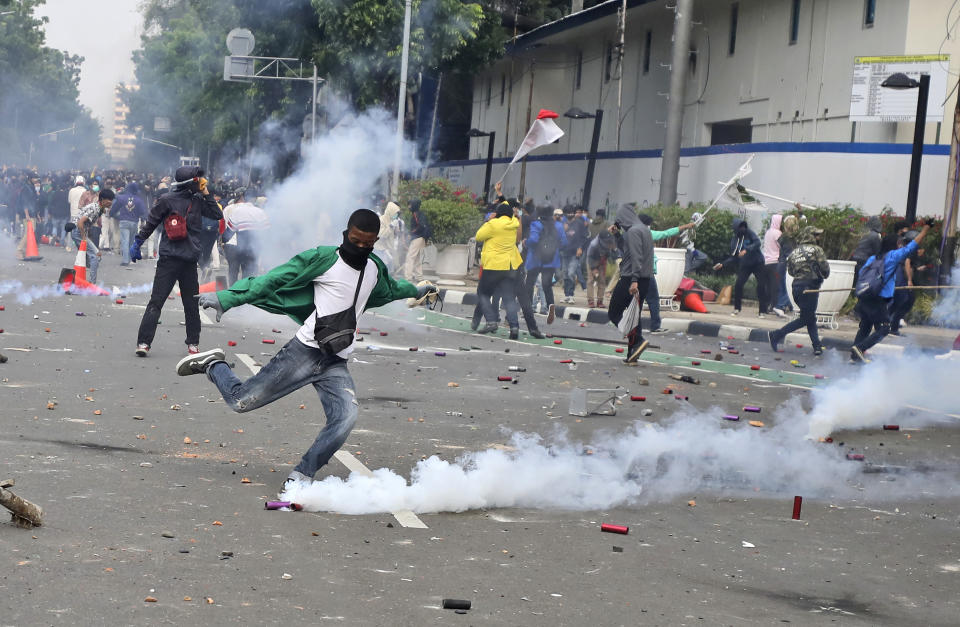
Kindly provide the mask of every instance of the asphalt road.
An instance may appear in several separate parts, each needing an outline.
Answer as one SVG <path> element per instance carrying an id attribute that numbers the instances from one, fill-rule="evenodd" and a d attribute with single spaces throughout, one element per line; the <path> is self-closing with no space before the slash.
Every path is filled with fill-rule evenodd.
<path id="1" fill-rule="evenodd" d="M 434 487 L 435 503 L 515 498 L 515 504 L 416 514 L 264 511 L 264 507 L 324 422 L 319 400 L 309 387 L 248 415 L 231 413 L 205 376 L 177 377 L 173 366 L 185 352 L 180 302 L 168 300 L 150 357 L 134 357 L 136 331 L 149 293 L 129 288 L 121 306 L 113 298 L 43 295 L 73 256 L 44 246 L 39 264 L 0 264 L 0 351 L 10 359 L 1 365 L 0 478 L 16 478 L 15 493 L 44 507 L 45 525 L 31 530 L 0 522 L 0 625 L 205 624 L 541 625 L 957 624 L 959 573 L 958 418 L 950 411 L 871 406 L 884 391 L 866 394 L 864 384 L 846 378 L 883 365 L 854 369 L 835 353 L 816 360 L 805 346 L 774 355 L 767 347 L 741 341 L 732 355 L 714 339 L 662 334 L 637 368 L 621 365 L 614 330 L 562 320 L 548 328 L 555 337 L 539 343 L 465 333 L 467 309 L 452 306 L 439 313 L 397 305 L 362 318 L 363 339 L 349 364 L 361 406 L 360 418 L 340 457 L 356 467 L 387 468 L 408 480 L 419 461 L 434 456 L 452 463 L 467 452 L 486 451 L 494 458 L 462 484 Z M 244 307 L 203 328 L 202 347 L 224 346 L 242 378 L 270 358 L 296 331 L 293 322 Z M 831 389 L 879 418 L 863 428 L 832 432 L 833 443 L 805 439 L 794 427 L 823 409 Z M 624 388 L 615 416 L 567 414 L 572 389 L 609 389 Z M 125 270 L 109 255 L 100 268 L 106 285 L 142 285 L 153 278 L 150 261 Z M 440 607 L 445 597 L 471 600 L 466 616 Z M 338 458 L 319 474 L 347 479 L 349 468 Z M 627 536 L 600 532 L 601 522 L 630 526 Z M 804 496 L 800 520 L 790 520 L 796 495 Z M 515 432 L 540 435 L 542 441 L 511 439 Z M 36 297 L 28 305 L 17 298 L 31 289 Z M 692 376 L 698 383 L 675 381 L 669 374 Z M 882 423 L 898 423 L 900 431 L 882 431 Z M 960 397 L 950 390 L 931 390 L 932 395 Z M 865 461 L 848 461 L 845 453 L 864 454 Z M 343 508 L 360 493 L 344 492 Z"/>

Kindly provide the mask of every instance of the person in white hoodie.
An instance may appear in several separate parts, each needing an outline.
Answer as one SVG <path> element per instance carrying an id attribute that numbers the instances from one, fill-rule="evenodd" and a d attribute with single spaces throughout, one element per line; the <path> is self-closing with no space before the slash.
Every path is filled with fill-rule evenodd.
<path id="1" fill-rule="evenodd" d="M 771 223 L 764 235 L 762 250 L 765 264 L 762 277 L 767 287 L 768 301 L 768 313 L 773 313 L 780 317 L 786 317 L 784 311 L 776 307 L 780 284 L 779 275 L 777 270 L 779 261 L 780 251 L 779 239 L 782 235 L 781 226 L 783 215 L 776 214 L 771 217 Z"/>

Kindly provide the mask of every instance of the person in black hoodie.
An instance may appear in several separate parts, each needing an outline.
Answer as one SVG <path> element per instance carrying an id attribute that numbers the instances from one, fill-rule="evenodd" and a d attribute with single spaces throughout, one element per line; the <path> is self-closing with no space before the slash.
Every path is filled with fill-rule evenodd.
<path id="1" fill-rule="evenodd" d="M 198 262 L 201 252 L 203 217 L 219 220 L 223 217 L 221 209 L 208 189 L 203 170 L 197 166 L 184 166 L 177 169 L 171 191 L 162 195 L 154 205 L 130 248 L 131 261 L 142 259 L 140 248 L 158 227 L 162 228 L 158 259 L 151 297 L 139 327 L 136 355 L 146 357 L 153 341 L 163 305 L 171 292 L 175 283 L 179 282 L 186 323 L 186 343 L 190 354 L 199 353 L 200 320 L 198 303 L 196 297 L 199 293 Z"/>
<path id="2" fill-rule="evenodd" d="M 751 274 L 756 278 L 759 307 L 758 317 L 763 318 L 768 308 L 767 290 L 763 275 L 765 262 L 761 250 L 761 241 L 758 237 L 748 226 L 745 220 L 739 219 L 734 219 L 732 225 L 734 233 L 730 245 L 731 253 L 728 258 L 714 266 L 714 270 L 720 270 L 724 267 L 734 262 L 738 263 L 737 276 L 734 288 L 734 310 L 732 315 L 739 315 L 741 311 L 744 286 Z"/>

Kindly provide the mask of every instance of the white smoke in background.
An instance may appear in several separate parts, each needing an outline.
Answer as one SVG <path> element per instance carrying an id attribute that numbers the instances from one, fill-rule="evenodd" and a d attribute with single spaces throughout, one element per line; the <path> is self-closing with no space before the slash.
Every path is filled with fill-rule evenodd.
<path id="1" fill-rule="evenodd" d="M 571 441 L 561 432 L 547 439 L 535 434 L 514 434 L 511 441 L 514 450 L 488 450 L 469 453 L 451 463 L 434 456 L 416 464 L 409 481 L 384 467 L 375 471 L 373 477 L 351 474 L 346 481 L 332 476 L 284 494 L 284 499 L 300 503 L 309 511 L 333 511 L 345 514 L 367 514 L 407 509 L 421 513 L 500 507 L 552 508 L 592 510 L 631 505 L 704 491 L 753 492 L 820 497 L 854 492 L 863 465 L 844 459 L 844 449 L 809 438 L 808 434 L 828 434 L 835 429 L 878 428 L 898 415 L 901 405 L 915 403 L 940 411 L 957 409 L 957 396 L 942 393 L 960 379 L 960 364 L 922 358 L 897 360 L 860 369 L 857 377 L 837 381 L 813 393 L 813 408 L 808 414 L 796 398 L 760 416 L 769 428 L 753 428 L 745 423 L 752 415 L 742 413 L 740 423 L 729 423 L 720 418 L 727 411 L 718 408 L 704 412 L 688 409 L 677 413 L 665 426 L 637 422 L 623 432 L 601 436 L 589 444 Z M 890 496 L 893 485 L 906 494 L 917 487 L 902 479 L 896 484 L 884 484 L 884 494 Z M 922 424 L 923 417 L 910 417 L 911 425 Z"/>
<path id="2" fill-rule="evenodd" d="M 367 198 L 377 187 L 383 177 L 392 171 L 396 123 L 385 110 L 373 109 L 362 113 L 346 115 L 337 126 L 311 144 L 298 171 L 281 183 L 267 190 L 266 210 L 270 216 L 271 228 L 257 234 L 262 254 L 261 263 L 266 267 L 271 267 L 304 250 L 318 246 L 339 244 L 349 216 L 355 209 L 368 206 Z M 404 155 L 411 154 L 410 144 L 406 143 Z M 416 166 L 407 160 L 404 164 L 408 169 Z"/>
<path id="3" fill-rule="evenodd" d="M 905 359 L 880 359 L 866 367 L 858 368 L 854 376 L 834 381 L 827 387 L 813 389 L 814 408 L 809 417 L 809 436 L 813 438 L 824 437 L 838 430 L 880 426 L 893 420 L 904 406 L 911 405 L 923 407 L 937 412 L 950 413 L 960 411 L 960 396 L 955 387 L 960 380 L 960 362 L 953 360 L 939 360 L 929 357 L 916 357 Z"/>
<path id="4" fill-rule="evenodd" d="M 0 296 L 13 294 L 17 302 L 22 305 L 29 305 L 38 300 L 49 298 L 63 297 L 66 293 L 60 285 L 35 285 L 25 286 L 21 281 L 13 280 L 0 282 Z M 152 291 L 152 282 L 138 285 L 128 285 L 123 288 L 112 286 L 114 296 L 148 293 Z M 83 292 L 69 294 L 73 296 L 96 296 L 96 294 Z"/>
<path id="5" fill-rule="evenodd" d="M 935 303 L 931 315 L 931 319 L 935 322 L 944 326 L 955 328 L 960 327 L 960 289 L 940 290 L 940 296 Z M 960 286 L 960 262 L 952 268 L 949 281 L 949 285 L 956 286 Z"/>

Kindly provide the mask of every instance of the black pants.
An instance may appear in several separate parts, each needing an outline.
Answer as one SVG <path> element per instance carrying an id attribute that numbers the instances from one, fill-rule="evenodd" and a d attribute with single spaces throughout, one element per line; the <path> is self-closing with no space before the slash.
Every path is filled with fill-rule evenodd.
<path id="1" fill-rule="evenodd" d="M 244 278 L 255 275 L 257 271 L 257 262 L 256 255 L 251 251 L 240 249 L 235 245 L 224 245 L 224 251 L 228 265 L 228 285 L 233 285 L 240 277 Z"/>
<path id="2" fill-rule="evenodd" d="M 159 256 L 150 300 L 143 315 L 138 334 L 138 344 L 152 345 L 163 306 L 173 289 L 175 283 L 179 283 L 186 324 L 186 344 L 198 345 L 201 327 L 198 300 L 195 296 L 199 293 L 198 270 L 197 261 L 163 256 Z"/>
<path id="3" fill-rule="evenodd" d="M 734 287 L 734 309 L 739 312 L 742 308 L 742 301 L 744 286 L 751 274 L 756 278 L 757 290 L 759 305 L 759 313 L 766 313 L 768 305 L 767 290 L 767 286 L 764 277 L 764 264 L 745 265 L 741 263 L 738 268 L 736 281 Z"/>
<path id="4" fill-rule="evenodd" d="M 621 276 L 612 292 L 608 309 L 608 318 L 613 324 L 618 325 L 622 319 L 625 311 L 634 297 L 628 291 L 633 278 Z M 642 330 L 639 316 L 636 328 L 630 332 L 628 341 L 630 348 L 643 342 Z M 642 304 L 646 296 L 651 278 L 637 279 L 639 304 Z"/>
<path id="5" fill-rule="evenodd" d="M 528 302 L 532 302 L 532 295 L 538 276 L 542 278 L 542 287 L 544 294 L 544 298 L 548 306 L 554 304 L 553 288 L 552 283 L 555 269 L 547 267 L 528 269 L 525 284 L 525 289 Z"/>
<path id="6" fill-rule="evenodd" d="M 893 301 L 890 307 L 890 316 L 891 320 L 890 324 L 891 332 L 898 333 L 900 328 L 900 323 L 902 319 L 913 307 L 915 300 L 915 293 L 911 290 L 900 290 L 895 291 Z"/>
<path id="7" fill-rule="evenodd" d="M 854 309 L 860 318 L 860 325 L 854 343 L 861 351 L 865 351 L 881 341 L 890 332 L 890 318 L 889 301 L 878 297 L 861 297 Z"/>
<path id="8" fill-rule="evenodd" d="M 515 297 L 515 290 L 516 270 L 490 270 L 484 269 L 477 288 L 480 306 L 487 323 L 496 323 L 498 319 L 498 312 L 494 308 L 492 301 L 495 294 L 500 294 L 507 312 L 506 316 L 511 329 L 519 326 L 517 315 L 517 305 Z"/>
<path id="9" fill-rule="evenodd" d="M 799 317 L 789 322 L 781 328 L 773 333 L 775 339 L 781 340 L 788 334 L 800 328 L 805 325 L 814 350 L 822 348 L 818 332 L 816 317 L 816 311 L 820 294 L 816 292 L 807 294 L 802 293 L 807 289 L 819 289 L 821 283 L 800 280 L 793 281 L 792 288 L 793 298 L 799 309 L 800 313 Z"/>
<path id="10" fill-rule="evenodd" d="M 780 282 L 777 262 L 770 264 L 765 264 L 763 272 L 766 290 L 766 298 L 768 309 L 767 311 L 771 310 L 777 303 L 780 290 Z"/>

